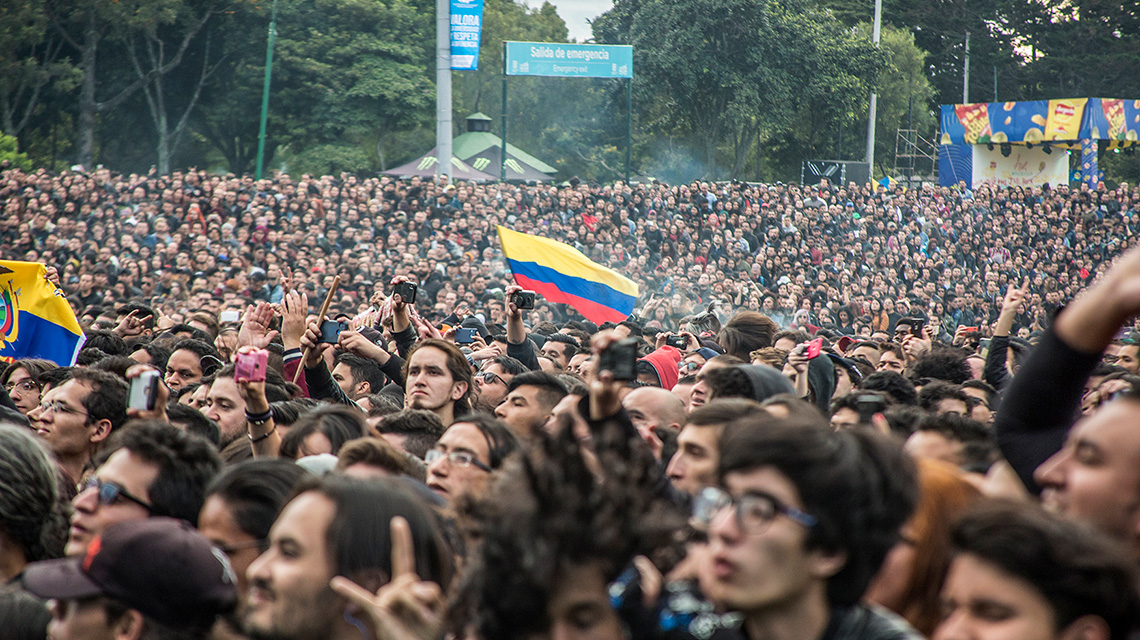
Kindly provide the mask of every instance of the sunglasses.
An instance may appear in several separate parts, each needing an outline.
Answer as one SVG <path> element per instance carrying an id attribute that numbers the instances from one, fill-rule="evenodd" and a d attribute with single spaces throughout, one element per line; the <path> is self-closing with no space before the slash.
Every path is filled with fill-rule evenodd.
<path id="1" fill-rule="evenodd" d="M 496 381 L 506 386 L 507 382 L 498 375 L 493 372 L 483 372 L 476 374 L 476 378 L 481 378 L 484 384 L 494 384 Z"/>
<path id="2" fill-rule="evenodd" d="M 97 497 L 99 505 L 108 506 L 114 504 L 121 498 L 145 508 L 149 513 L 154 514 L 154 506 L 133 495 L 120 485 L 109 481 L 103 481 L 96 477 L 92 476 L 82 485 L 81 492 L 91 489 L 97 489 Z"/>

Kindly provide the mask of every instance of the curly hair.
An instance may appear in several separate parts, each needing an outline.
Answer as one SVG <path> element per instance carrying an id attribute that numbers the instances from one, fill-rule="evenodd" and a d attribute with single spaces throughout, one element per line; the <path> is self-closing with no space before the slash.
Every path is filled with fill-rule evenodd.
<path id="1" fill-rule="evenodd" d="M 557 436 L 544 435 L 527 454 L 510 460 L 486 497 L 461 503 L 460 510 L 483 539 L 452 603 L 448 622 L 457 633 L 472 628 L 479 638 L 509 640 L 527 638 L 549 628 L 547 605 L 569 568 L 585 565 L 600 566 L 606 581 L 612 581 L 637 553 L 648 555 L 660 564 L 674 545 L 674 533 L 684 525 L 684 518 L 652 489 L 659 476 L 653 456 L 643 441 L 622 431 L 619 425 L 609 425 L 593 435 L 598 465 L 591 465 L 572 429 L 562 428 Z"/>

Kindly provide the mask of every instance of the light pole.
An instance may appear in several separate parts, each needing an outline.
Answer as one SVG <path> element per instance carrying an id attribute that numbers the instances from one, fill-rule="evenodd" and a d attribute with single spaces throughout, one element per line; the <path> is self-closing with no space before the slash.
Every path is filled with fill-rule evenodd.
<path id="1" fill-rule="evenodd" d="M 450 24 L 450 0 L 436 0 L 437 21 L 436 74 L 437 97 L 436 133 L 437 169 L 438 175 L 451 177 L 452 172 L 451 162 L 452 156 L 452 110 Z"/>
<path id="2" fill-rule="evenodd" d="M 874 162 L 875 128 L 877 113 L 877 94 L 873 91 L 870 96 L 869 111 L 869 115 L 866 146 L 866 160 L 869 170 L 869 179 L 873 181 Z M 879 45 L 880 39 L 881 12 L 882 8 L 882 0 L 875 0 L 874 11 L 873 31 L 872 35 L 873 43 L 877 49 Z"/>
<path id="3" fill-rule="evenodd" d="M 268 35 L 266 62 L 259 130 L 255 180 L 261 180 L 263 169 L 264 150 L 266 135 L 268 105 L 271 77 L 274 45 L 276 30 L 275 26 L 277 9 L 277 0 L 273 0 Z"/>

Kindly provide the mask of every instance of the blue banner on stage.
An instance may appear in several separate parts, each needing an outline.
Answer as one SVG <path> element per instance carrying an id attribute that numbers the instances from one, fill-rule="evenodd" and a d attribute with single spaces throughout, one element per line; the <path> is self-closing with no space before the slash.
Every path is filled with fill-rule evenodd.
<path id="1" fill-rule="evenodd" d="M 597 45 L 554 43 L 506 42 L 505 70 L 506 75 L 522 75 L 556 77 L 631 78 L 633 70 L 632 45 Z"/>
<path id="2" fill-rule="evenodd" d="M 451 70 L 477 70 L 484 3 L 483 0 L 450 0 L 450 34 Z"/>

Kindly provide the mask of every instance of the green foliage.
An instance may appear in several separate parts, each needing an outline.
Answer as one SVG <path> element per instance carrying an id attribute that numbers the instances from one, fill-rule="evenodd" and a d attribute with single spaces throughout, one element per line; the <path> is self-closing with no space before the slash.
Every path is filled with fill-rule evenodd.
<path id="1" fill-rule="evenodd" d="M 0 128 L 12 135 L 20 135 L 31 120 L 48 89 L 71 91 L 78 85 L 79 73 L 74 64 L 63 55 L 63 41 L 52 29 L 48 14 L 40 0 L 6 0 L 0 12 Z"/>
<path id="2" fill-rule="evenodd" d="M 35 165 L 29 157 L 18 150 L 18 140 L 14 137 L 0 132 L 0 165 L 7 163 L 25 170 L 31 170 Z"/>
<path id="3" fill-rule="evenodd" d="M 900 129 L 912 129 L 927 139 L 932 139 L 939 122 L 931 105 L 934 90 L 926 74 L 926 53 L 916 46 L 912 32 L 887 26 L 881 30 L 880 46 L 886 58 L 886 67 L 880 72 L 876 86 L 877 98 L 875 175 L 887 175 L 892 168 L 896 141 L 896 132 Z M 859 31 L 869 37 L 871 25 L 864 23 L 859 26 Z M 860 113 L 864 123 L 867 113 L 865 108 Z"/>
<path id="4" fill-rule="evenodd" d="M 635 85 L 639 104 L 650 106 L 640 110 L 641 126 L 657 135 L 673 135 L 701 157 L 707 177 L 743 177 L 758 145 L 786 153 L 779 161 L 796 166 L 831 140 L 827 133 L 852 117 L 885 60 L 866 38 L 845 28 L 831 14 L 795 0 L 617 0 L 613 10 L 595 22 L 595 35 L 608 42 L 629 42 L 635 47 Z"/>

